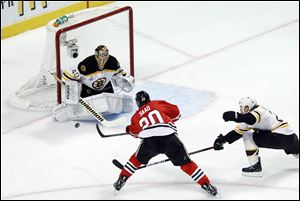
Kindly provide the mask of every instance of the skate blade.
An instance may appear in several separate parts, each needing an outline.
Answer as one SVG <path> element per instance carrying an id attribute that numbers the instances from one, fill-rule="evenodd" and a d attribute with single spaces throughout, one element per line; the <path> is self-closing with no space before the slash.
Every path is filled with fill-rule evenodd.
<path id="1" fill-rule="evenodd" d="M 113 196 L 116 197 L 118 196 L 118 192 L 120 191 L 114 190 L 113 192 Z"/>
<path id="2" fill-rule="evenodd" d="M 210 193 L 208 193 L 211 198 L 214 199 L 221 199 L 221 197 L 219 193 L 218 193 L 215 195 L 214 195 Z"/>
<path id="3" fill-rule="evenodd" d="M 242 172 L 243 177 L 244 176 L 251 177 L 262 177 L 263 176 L 262 172 L 252 172 L 254 173 L 246 172 Z"/>
<path id="4" fill-rule="evenodd" d="M 219 193 L 217 193 L 214 197 L 217 199 L 221 199 L 221 197 Z"/>

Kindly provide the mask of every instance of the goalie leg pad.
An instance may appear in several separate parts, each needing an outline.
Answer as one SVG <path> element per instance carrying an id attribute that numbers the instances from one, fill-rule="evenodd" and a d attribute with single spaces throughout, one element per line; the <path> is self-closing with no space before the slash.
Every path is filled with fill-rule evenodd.
<path id="1" fill-rule="evenodd" d="M 75 81 L 65 81 L 65 87 L 63 91 L 63 98 L 64 96 L 63 102 L 67 104 L 78 104 L 80 96 L 81 88 L 81 84 L 79 82 Z"/>
<path id="2" fill-rule="evenodd" d="M 59 121 L 78 120 L 90 120 L 94 118 L 84 107 L 79 104 L 72 104 L 62 103 L 53 108 L 52 113 L 53 116 L 55 120 Z M 89 97 L 84 99 L 96 112 L 106 112 L 109 110 L 106 98 L 98 98 L 96 102 L 92 99 L 95 97 Z"/>
<path id="3" fill-rule="evenodd" d="M 74 110 L 73 106 L 75 105 L 69 105 L 65 103 L 61 103 L 63 104 L 60 104 L 53 108 L 52 113 L 53 116 L 56 121 L 66 121 L 71 120 L 74 116 Z"/>
<path id="4" fill-rule="evenodd" d="M 125 95 L 124 94 L 123 101 L 123 108 L 122 112 L 126 113 L 128 112 L 132 112 L 133 110 L 133 100 L 131 96 Z"/>
<path id="5" fill-rule="evenodd" d="M 125 95 L 121 95 L 106 93 L 91 96 L 83 99 L 97 112 L 100 113 L 112 113 L 131 112 L 133 108 L 133 102 L 132 97 Z M 53 116 L 57 121 L 78 120 L 90 120 L 94 117 L 83 107 L 79 104 L 73 105 L 75 104 L 70 104 L 62 103 L 54 108 L 52 111 Z"/>
<path id="6" fill-rule="evenodd" d="M 131 112 L 133 109 L 133 100 L 131 96 L 119 94 L 105 93 L 101 93 L 103 94 L 100 94 L 85 98 L 84 99 L 94 110 L 100 113 L 104 113 L 105 112 L 110 113 L 114 113 Z"/>
<path id="7" fill-rule="evenodd" d="M 112 113 L 119 113 L 123 112 L 124 113 L 131 112 L 133 109 L 133 100 L 131 96 L 125 95 L 107 94 L 106 97 L 107 97 L 107 101 L 109 106 L 109 112 Z"/>

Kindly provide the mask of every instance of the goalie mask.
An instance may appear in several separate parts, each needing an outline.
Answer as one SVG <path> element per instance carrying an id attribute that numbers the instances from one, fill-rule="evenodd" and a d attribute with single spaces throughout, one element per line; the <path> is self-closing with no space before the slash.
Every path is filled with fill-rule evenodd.
<path id="1" fill-rule="evenodd" d="M 244 97 L 240 99 L 239 102 L 240 108 L 240 112 L 243 114 L 250 112 L 257 104 L 256 100 L 250 97 Z"/>
<path id="2" fill-rule="evenodd" d="M 109 57 L 109 51 L 106 46 L 102 45 L 98 46 L 95 50 L 95 57 L 97 61 L 98 65 L 101 71 L 104 67 L 104 66 L 107 61 Z"/>
<path id="3" fill-rule="evenodd" d="M 144 91 L 141 91 L 137 93 L 135 98 L 137 106 L 140 108 L 141 107 L 149 102 L 150 102 L 150 98 L 148 93 Z"/>

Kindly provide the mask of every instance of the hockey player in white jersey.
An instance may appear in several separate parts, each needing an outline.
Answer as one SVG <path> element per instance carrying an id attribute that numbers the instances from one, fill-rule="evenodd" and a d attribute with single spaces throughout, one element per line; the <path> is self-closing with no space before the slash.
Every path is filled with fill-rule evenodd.
<path id="1" fill-rule="evenodd" d="M 260 105 L 258 105 L 255 99 L 249 97 L 245 97 L 240 99 L 239 103 L 240 107 L 240 112 L 228 111 L 223 113 L 223 117 L 224 121 L 233 121 L 238 123 L 235 129 L 224 136 L 221 133 L 214 142 L 214 150 L 223 150 L 223 144 L 227 142 L 230 144 L 243 137 L 246 154 L 249 160 L 250 166 L 242 169 L 242 174 L 246 176 L 262 176 L 262 169 L 261 160 L 259 156 L 259 148 L 281 149 L 285 151 L 286 154 L 291 154 L 297 158 L 299 157 L 299 141 L 298 137 L 288 123 L 279 118 L 277 115 Z"/>
<path id="2" fill-rule="evenodd" d="M 123 93 L 124 92 L 128 93 L 134 88 L 134 77 L 123 71 L 118 61 L 114 56 L 110 55 L 107 47 L 103 45 L 99 45 L 95 50 L 95 54 L 86 58 L 76 66 L 69 66 L 63 73 L 63 80 L 65 83 L 65 90 L 63 90 L 63 102 L 57 106 L 52 110 L 54 118 L 58 121 L 77 120 L 85 120 L 93 118 L 78 102 L 80 97 L 82 98 L 99 113 L 113 113 L 132 112 L 133 102 L 132 97 Z M 116 90 L 121 91 L 121 93 L 115 93 Z"/>

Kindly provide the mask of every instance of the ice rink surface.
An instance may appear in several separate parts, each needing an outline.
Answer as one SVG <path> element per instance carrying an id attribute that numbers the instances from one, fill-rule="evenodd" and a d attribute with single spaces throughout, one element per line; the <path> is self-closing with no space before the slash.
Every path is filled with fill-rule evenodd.
<path id="1" fill-rule="evenodd" d="M 239 110 L 238 99 L 244 96 L 254 96 L 258 103 L 268 108 L 290 124 L 299 136 L 299 2 L 132 2 L 115 2 L 119 6 L 128 5 L 134 9 L 135 49 L 135 58 L 137 89 L 148 89 L 152 99 L 164 99 L 179 105 L 184 117 L 177 123 L 179 135 L 189 152 L 211 146 L 217 136 L 221 133 L 225 134 L 235 127 L 235 123 L 227 123 L 222 120 L 222 112 L 229 110 Z M 1 199 L 179 199 L 214 199 L 206 193 L 178 168 L 169 163 L 165 163 L 137 171 L 128 181 L 122 191 L 114 194 L 112 185 L 117 179 L 119 171 L 110 161 L 115 158 L 125 163 L 138 146 L 140 140 L 127 136 L 111 138 L 100 138 L 95 129 L 95 122 L 82 122 L 80 128 L 73 127 L 76 122 L 56 123 L 48 113 L 36 113 L 20 111 L 8 106 L 7 101 L 12 93 L 32 76 L 38 72 L 46 38 L 45 29 L 42 27 L 1 41 Z M 222 199 L 239 199 L 256 200 L 260 199 L 299 200 L 299 160 L 278 150 L 260 149 L 264 176 L 260 179 L 241 176 L 241 169 L 249 165 L 245 154 L 243 142 L 240 140 L 230 145 L 226 144 L 223 151 L 209 151 L 190 156 L 206 173 L 218 190 Z M 113 129 L 102 128 L 105 133 L 123 132 L 125 124 Z M 164 159 L 164 155 L 152 159 L 149 163 Z"/>

